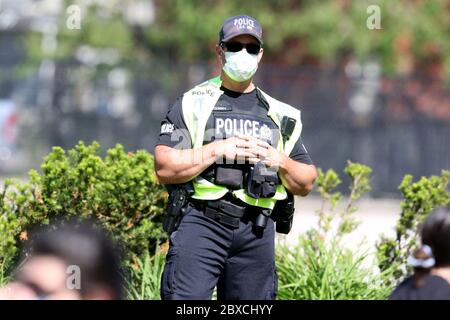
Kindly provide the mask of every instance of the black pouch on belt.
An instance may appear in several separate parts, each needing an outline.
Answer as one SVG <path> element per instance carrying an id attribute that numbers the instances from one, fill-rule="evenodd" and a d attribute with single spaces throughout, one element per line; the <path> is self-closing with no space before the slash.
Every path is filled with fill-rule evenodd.
<path id="1" fill-rule="evenodd" d="M 242 169 L 235 168 L 231 167 L 226 167 L 218 166 L 215 170 L 215 182 L 216 184 L 225 186 L 231 189 L 235 190 L 243 188 L 244 175 Z"/>
<path id="2" fill-rule="evenodd" d="M 266 168 L 265 164 L 261 162 L 258 162 L 251 168 L 247 178 L 247 194 L 256 199 L 261 198 L 268 198 L 272 197 L 276 194 L 276 190 L 279 182 L 279 179 L 276 171 L 270 168 Z"/>
<path id="3" fill-rule="evenodd" d="M 207 208 L 211 208 L 215 210 L 226 214 L 232 217 L 239 218 L 243 217 L 245 213 L 245 207 L 237 205 L 231 202 L 224 199 L 219 199 L 221 200 L 211 200 L 207 202 Z"/>
<path id="4" fill-rule="evenodd" d="M 245 211 L 245 207 L 242 207 L 223 199 L 220 200 L 210 201 L 207 202 L 205 210 L 205 215 L 210 218 L 211 218 L 223 224 L 233 228 L 238 228 L 239 226 L 240 218 L 244 215 Z"/>

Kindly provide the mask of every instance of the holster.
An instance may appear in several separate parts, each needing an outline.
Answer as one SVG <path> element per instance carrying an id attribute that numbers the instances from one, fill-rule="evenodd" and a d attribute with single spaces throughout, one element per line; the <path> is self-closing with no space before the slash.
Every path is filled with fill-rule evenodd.
<path id="1" fill-rule="evenodd" d="M 191 183 L 187 183 L 182 185 L 177 186 L 170 192 L 169 197 L 167 208 L 163 223 L 163 228 L 169 235 L 178 228 L 180 222 L 187 204 L 190 196 L 195 192 Z"/>
<path id="2" fill-rule="evenodd" d="M 272 212 L 272 217 L 276 224 L 276 231 L 279 233 L 288 234 L 291 230 L 293 222 L 293 217 L 295 212 L 294 199 L 293 194 L 287 191 L 287 198 L 284 200 L 278 200 Z"/>

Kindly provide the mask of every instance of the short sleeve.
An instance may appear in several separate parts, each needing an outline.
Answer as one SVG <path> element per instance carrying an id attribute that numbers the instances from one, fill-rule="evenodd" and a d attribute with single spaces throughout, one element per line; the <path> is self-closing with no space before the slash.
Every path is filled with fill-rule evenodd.
<path id="1" fill-rule="evenodd" d="M 301 138 L 299 138 L 293 148 L 289 156 L 294 160 L 302 163 L 310 165 L 313 164 L 313 163 L 305 147 Z"/>
<path id="2" fill-rule="evenodd" d="M 192 147 L 190 135 L 184 120 L 182 110 L 182 97 L 179 97 L 168 111 L 166 117 L 162 120 L 161 125 L 160 133 L 157 141 L 155 146 L 159 145 L 163 145 L 178 149 L 189 149 Z"/>

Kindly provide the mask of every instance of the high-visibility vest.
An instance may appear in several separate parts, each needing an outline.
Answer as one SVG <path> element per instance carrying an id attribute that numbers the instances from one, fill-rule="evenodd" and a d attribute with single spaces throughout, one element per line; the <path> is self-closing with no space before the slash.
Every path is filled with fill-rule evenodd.
<path id="1" fill-rule="evenodd" d="M 198 85 L 184 94 L 182 100 L 182 110 L 184 119 L 191 138 L 193 148 L 200 148 L 203 144 L 207 121 L 211 114 L 213 109 L 223 92 L 220 88 L 221 84 L 220 77 L 216 77 Z M 256 206 L 268 209 L 273 209 L 277 200 L 284 200 L 288 196 L 284 187 L 281 183 L 277 186 L 275 195 L 270 198 L 261 198 L 257 199 L 250 196 L 246 193 L 244 189 L 234 190 L 230 190 L 226 186 L 217 185 L 199 176 L 192 180 L 195 192 L 192 196 L 192 198 L 203 200 L 216 200 L 222 198 L 226 193 L 230 191 L 233 195 L 249 205 Z M 292 134 L 284 143 L 279 129 L 279 135 L 277 150 L 289 156 L 302 131 L 301 114 L 300 110 L 277 100 L 271 97 L 258 88 L 257 89 L 269 106 L 267 114 L 279 128 L 284 115 L 296 120 L 296 124 Z"/>

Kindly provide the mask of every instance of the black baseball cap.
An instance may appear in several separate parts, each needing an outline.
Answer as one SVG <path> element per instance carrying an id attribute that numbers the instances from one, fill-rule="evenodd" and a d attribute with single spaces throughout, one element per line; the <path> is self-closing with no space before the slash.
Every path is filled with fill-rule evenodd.
<path id="1" fill-rule="evenodd" d="M 228 41 L 230 39 L 240 35 L 246 34 L 250 35 L 254 37 L 262 44 L 262 28 L 259 22 L 255 19 L 247 15 L 239 15 L 228 18 L 223 24 L 219 34 L 219 43 Z"/>

